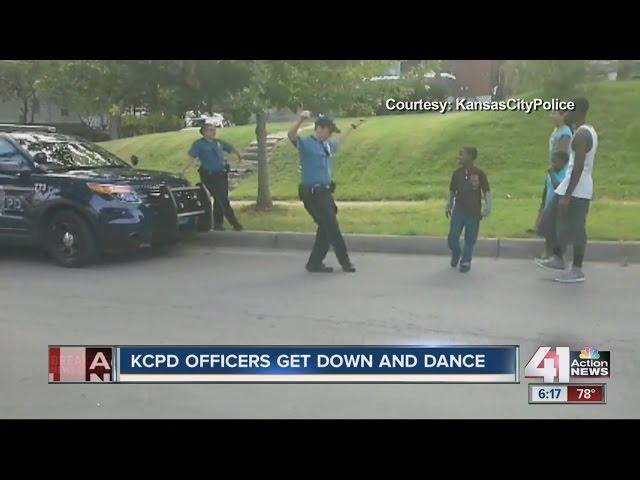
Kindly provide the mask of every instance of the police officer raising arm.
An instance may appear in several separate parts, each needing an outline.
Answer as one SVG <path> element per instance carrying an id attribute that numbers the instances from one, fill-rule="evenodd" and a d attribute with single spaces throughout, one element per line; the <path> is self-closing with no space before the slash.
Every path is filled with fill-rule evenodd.
<path id="1" fill-rule="evenodd" d="M 310 272 L 332 272 L 334 268 L 324 265 L 323 261 L 331 244 L 344 272 L 355 272 L 356 270 L 349 258 L 346 245 L 340 230 L 337 219 L 337 208 L 333 196 L 335 184 L 332 180 L 332 159 L 338 147 L 358 125 L 353 124 L 349 130 L 335 140 L 331 140 L 332 133 L 341 133 L 333 121 L 327 117 L 319 117 L 315 122 L 313 135 L 303 137 L 297 134 L 302 124 L 311 117 L 311 113 L 307 111 L 302 111 L 299 119 L 288 132 L 288 138 L 298 150 L 302 174 L 301 183 L 299 187 L 299 196 L 303 203 L 305 208 L 317 225 L 315 242 L 305 268 Z"/>
<path id="2" fill-rule="evenodd" d="M 224 230 L 223 224 L 225 216 L 236 232 L 242 230 L 242 226 L 236 217 L 229 200 L 228 174 L 229 166 L 223 153 L 234 153 L 240 161 L 242 157 L 238 150 L 226 141 L 216 139 L 216 126 L 212 120 L 208 119 L 200 130 L 202 138 L 194 142 L 189 152 L 190 160 L 183 170 L 183 175 L 198 159 L 200 163 L 199 174 L 202 182 L 214 197 L 214 230 Z"/>
<path id="3" fill-rule="evenodd" d="M 298 131 L 302 125 L 304 123 L 311 118 L 311 112 L 307 111 L 301 112 L 299 120 L 292 126 L 288 132 L 288 137 L 293 143 L 295 147 L 296 143 L 296 139 L 298 136 Z M 351 124 L 351 128 L 349 129 L 334 140 L 334 141 L 338 146 L 344 142 L 358 126 L 365 122 L 362 118 L 357 124 Z M 341 131 L 335 130 L 339 133 Z"/>

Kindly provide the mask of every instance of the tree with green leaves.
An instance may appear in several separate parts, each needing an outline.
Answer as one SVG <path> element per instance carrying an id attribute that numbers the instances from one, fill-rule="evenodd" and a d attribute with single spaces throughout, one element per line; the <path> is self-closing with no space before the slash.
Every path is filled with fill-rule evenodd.
<path id="1" fill-rule="evenodd" d="M 76 61 L 61 61 L 51 62 L 43 77 L 40 87 L 49 97 L 58 103 L 72 109 L 85 116 L 109 114 L 111 138 L 118 138 L 120 134 L 121 117 L 127 107 L 146 107 L 158 112 L 182 113 L 188 104 L 185 100 L 187 89 L 182 77 L 181 66 L 174 61 L 140 60 L 80 60 Z"/>
<path id="2" fill-rule="evenodd" d="M 542 90 L 545 94 L 554 95 L 565 95 L 569 93 L 580 83 L 586 80 L 588 76 L 587 62 L 580 60 L 514 60 L 505 62 L 502 67 L 508 89 L 515 93 L 530 90 Z"/>
<path id="3" fill-rule="evenodd" d="M 232 62 L 219 60 L 192 60 L 190 61 L 177 61 L 182 72 L 183 80 L 189 90 L 183 93 L 183 102 L 189 107 L 185 109 L 196 109 L 205 110 L 212 114 L 219 107 L 232 110 L 235 106 L 229 103 L 230 96 L 249 84 L 248 71 L 239 67 Z"/>
<path id="4" fill-rule="evenodd" d="M 27 60 L 29 61 L 5 61 L 0 68 L 0 97 L 4 100 L 17 100 L 20 104 L 19 118 L 15 119 L 20 123 L 25 124 L 34 122 L 34 117 L 40 100 L 39 93 L 39 84 L 46 69 L 51 62 L 43 61 Z"/>
<path id="5" fill-rule="evenodd" d="M 272 202 L 269 184 L 269 172 L 267 160 L 267 131 L 266 127 L 268 111 L 272 109 L 288 108 L 294 112 L 301 108 L 316 113 L 327 113 L 352 100 L 350 95 L 357 86 L 362 84 L 385 69 L 389 62 L 381 61 L 330 61 L 308 60 L 300 61 L 278 60 L 243 60 L 239 61 L 228 61 L 228 66 L 234 72 L 234 78 L 240 79 L 239 88 L 229 95 L 228 101 L 236 107 L 244 107 L 253 112 L 256 118 L 256 127 L 255 131 L 258 148 L 258 189 L 256 208 L 267 209 L 272 207 Z"/>

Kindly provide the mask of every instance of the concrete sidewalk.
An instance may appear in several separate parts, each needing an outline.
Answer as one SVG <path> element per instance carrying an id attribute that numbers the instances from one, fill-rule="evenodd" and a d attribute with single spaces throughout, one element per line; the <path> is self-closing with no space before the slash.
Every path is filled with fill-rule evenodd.
<path id="1" fill-rule="evenodd" d="M 192 242 L 209 245 L 260 248 L 294 249 L 310 250 L 316 234 L 308 233 L 252 231 L 235 232 L 229 231 L 212 231 L 195 237 Z M 360 252 L 445 255 L 450 254 L 445 237 L 384 235 L 344 234 L 349 251 Z M 479 239 L 474 250 L 474 255 L 479 257 L 532 259 L 539 255 L 544 248 L 544 241 L 540 239 L 520 239 L 498 238 L 496 239 Z M 640 262 L 640 242 L 591 241 L 587 244 L 586 261 L 596 261 L 615 262 L 623 264 Z"/>

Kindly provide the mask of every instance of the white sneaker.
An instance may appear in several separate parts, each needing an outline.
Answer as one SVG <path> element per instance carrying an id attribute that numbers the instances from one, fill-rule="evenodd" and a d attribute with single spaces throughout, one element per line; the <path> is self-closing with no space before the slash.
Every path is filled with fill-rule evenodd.
<path id="1" fill-rule="evenodd" d="M 558 272 L 559 271 L 563 271 L 566 269 L 566 265 L 565 260 L 555 255 L 551 257 L 543 260 L 539 259 L 534 260 L 534 263 L 539 267 L 548 271 Z"/>
<path id="2" fill-rule="evenodd" d="M 556 282 L 565 283 L 580 283 L 585 281 L 585 277 L 583 272 L 581 268 L 576 267 L 572 267 L 572 269 L 568 271 L 563 273 L 554 279 Z"/>

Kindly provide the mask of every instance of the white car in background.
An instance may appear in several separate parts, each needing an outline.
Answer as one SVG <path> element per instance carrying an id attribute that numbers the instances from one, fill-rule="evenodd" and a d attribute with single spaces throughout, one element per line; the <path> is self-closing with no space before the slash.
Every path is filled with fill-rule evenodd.
<path id="1" fill-rule="evenodd" d="M 214 113 L 209 115 L 205 114 L 198 116 L 185 116 L 185 129 L 197 129 L 201 128 L 204 123 L 207 119 L 212 119 L 217 128 L 222 128 L 229 125 L 229 122 L 225 120 L 222 114 L 218 113 Z"/>

